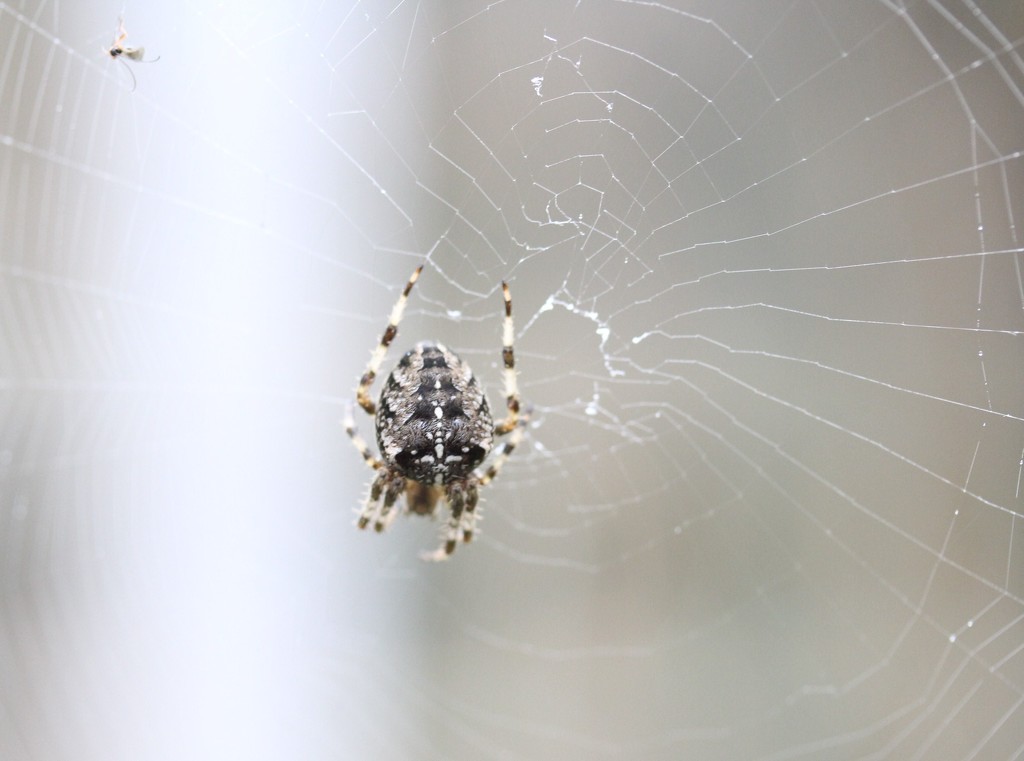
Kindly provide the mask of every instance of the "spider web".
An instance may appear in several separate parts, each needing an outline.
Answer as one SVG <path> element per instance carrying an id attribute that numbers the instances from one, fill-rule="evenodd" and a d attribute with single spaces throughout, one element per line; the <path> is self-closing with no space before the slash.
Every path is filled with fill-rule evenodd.
<path id="1" fill-rule="evenodd" d="M 699 759 L 1024 759 L 1024 296 L 1020 220 L 1024 215 L 1024 16 L 1020 2 L 795 0 L 721 3 L 641 0 L 158 4 L 0 2 L 0 696 L 0 757 L 11 758 Z M 351 527 L 370 475 L 338 424 L 403 283 L 425 262 L 389 362 L 416 339 L 442 339 L 472 365 L 500 410 L 500 281 L 511 284 L 522 395 L 536 410 L 526 441 L 483 497 L 481 536 L 444 565 L 416 560 L 437 543 L 438 523 L 403 518 L 383 537 Z M 161 60 L 126 70 L 103 54 L 122 11 L 130 44 Z"/>

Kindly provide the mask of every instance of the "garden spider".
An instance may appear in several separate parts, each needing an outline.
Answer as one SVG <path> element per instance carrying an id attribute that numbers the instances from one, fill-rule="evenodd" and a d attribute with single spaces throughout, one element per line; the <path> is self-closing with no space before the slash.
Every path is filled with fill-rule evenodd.
<path id="1" fill-rule="evenodd" d="M 512 308 L 509 286 L 502 282 L 504 309 L 502 356 L 507 416 L 495 425 L 484 393 L 467 364 L 441 343 L 419 342 L 403 356 L 385 382 L 378 405 L 368 395 L 396 333 L 410 293 L 421 272 L 422 265 L 414 271 L 393 308 L 387 326 L 356 391 L 359 406 L 374 418 L 380 459 L 374 456 L 356 430 L 350 405 L 344 424 L 347 433 L 367 464 L 377 472 L 356 525 L 363 530 L 372 523 L 376 531 L 383 532 L 395 518 L 394 504 L 404 492 L 407 512 L 433 516 L 441 499 L 449 505 L 450 513 L 441 548 L 421 556 L 427 560 L 447 560 L 460 541 L 468 543 L 474 536 L 479 489 L 494 480 L 520 441 L 529 415 L 521 414 L 514 362 Z M 510 434 L 486 471 L 477 470 L 491 450 L 496 437 Z"/>

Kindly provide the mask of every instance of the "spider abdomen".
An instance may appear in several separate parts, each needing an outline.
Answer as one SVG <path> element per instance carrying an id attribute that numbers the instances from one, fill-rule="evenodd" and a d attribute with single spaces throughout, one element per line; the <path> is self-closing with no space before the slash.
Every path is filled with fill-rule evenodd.
<path id="1" fill-rule="evenodd" d="M 466 479 L 486 457 L 493 444 L 494 426 L 486 398 L 471 370 L 456 354 L 439 343 L 419 343 L 403 356 L 385 382 L 376 413 L 377 443 L 383 459 L 396 468 L 407 478 L 425 484 L 445 484 Z"/>

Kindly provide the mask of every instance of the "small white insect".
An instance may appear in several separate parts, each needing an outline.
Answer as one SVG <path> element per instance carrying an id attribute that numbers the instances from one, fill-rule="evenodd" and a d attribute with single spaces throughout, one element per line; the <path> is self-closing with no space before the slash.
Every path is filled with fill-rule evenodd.
<path id="1" fill-rule="evenodd" d="M 145 48 L 141 47 L 136 48 L 126 45 L 127 35 L 122 16 L 120 17 L 115 39 L 111 46 L 102 50 L 112 59 L 119 60 L 125 66 L 132 78 L 132 93 L 136 87 L 136 78 L 130 67 L 124 62 L 124 58 L 143 63 L 150 63 L 158 61 L 159 57 L 149 60 L 144 60 Z"/>

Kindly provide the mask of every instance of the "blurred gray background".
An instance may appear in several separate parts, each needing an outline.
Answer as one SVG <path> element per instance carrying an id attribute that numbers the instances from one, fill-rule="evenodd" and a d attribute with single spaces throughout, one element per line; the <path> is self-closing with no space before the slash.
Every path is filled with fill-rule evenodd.
<path id="1" fill-rule="evenodd" d="M 1021 272 L 1024 207 L 1024 10 L 1020 2 L 676 2 L 584 0 L 148 3 L 0 2 L 0 757 L 7 759 L 1011 759 L 1024 757 L 1024 292 Z M 438 524 L 402 518 L 382 537 L 352 527 L 370 476 L 339 423 L 401 286 L 419 263 L 426 264 L 389 363 L 417 339 L 442 339 L 472 365 L 500 409 L 500 280 L 512 285 L 521 391 L 537 412 L 524 444 L 484 497 L 481 537 L 443 565 L 416 559 L 438 543 Z M 107 58 L 119 15 L 148 64 Z"/>

